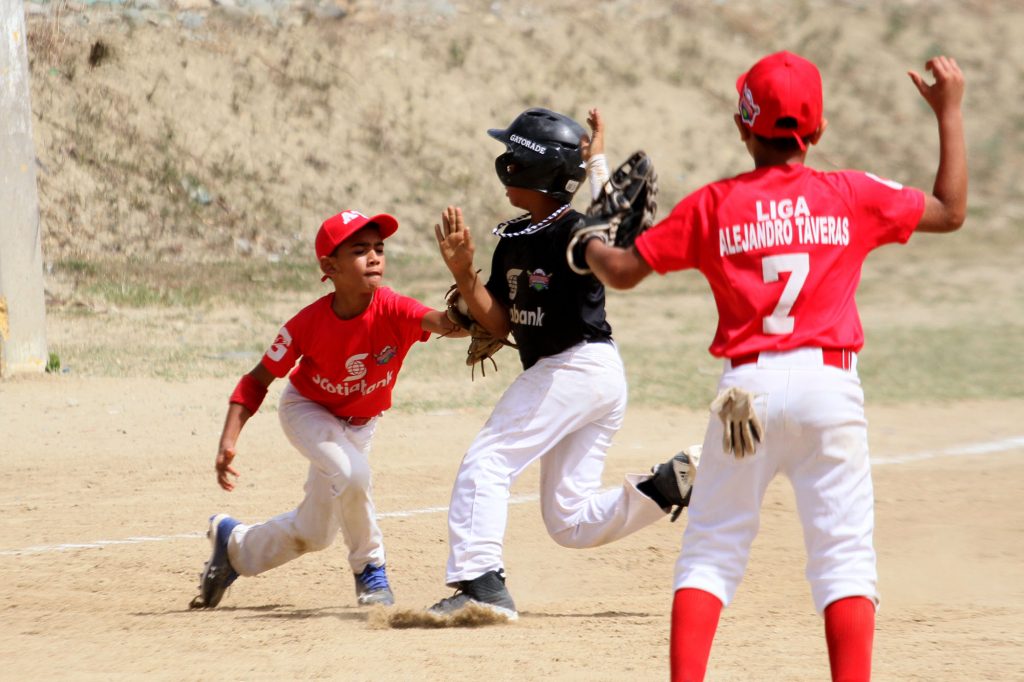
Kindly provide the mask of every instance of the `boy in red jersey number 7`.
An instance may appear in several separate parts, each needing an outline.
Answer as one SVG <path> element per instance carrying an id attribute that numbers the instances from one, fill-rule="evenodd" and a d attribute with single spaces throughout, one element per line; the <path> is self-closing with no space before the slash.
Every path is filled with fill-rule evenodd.
<path id="1" fill-rule="evenodd" d="M 239 575 L 252 576 L 284 564 L 305 553 L 328 547 L 340 529 L 349 550 L 349 563 L 355 575 L 357 601 L 361 604 L 393 604 L 393 596 L 385 571 L 385 553 L 373 503 L 369 451 L 378 416 L 391 406 L 391 394 L 404 359 L 414 342 L 427 340 L 431 333 L 450 336 L 466 336 L 443 313 L 381 285 L 385 267 L 384 242 L 399 227 L 396 219 L 386 213 L 370 217 L 349 209 L 324 221 L 316 237 L 316 253 L 325 281 L 330 279 L 335 290 L 303 309 L 283 326 L 258 365 L 241 379 L 231 397 L 216 460 L 217 482 L 226 492 L 234 489 L 236 442 L 244 424 L 258 409 L 272 380 L 290 375 L 280 400 L 279 417 L 286 436 L 310 463 L 304 499 L 296 509 L 255 525 L 245 525 L 224 514 L 212 516 L 208 530 L 213 552 L 201 575 L 200 594 L 189 604 L 193 608 L 213 608 L 220 602 L 226 590 Z"/>
<path id="2" fill-rule="evenodd" d="M 754 455 L 738 459 L 723 452 L 721 424 L 712 418 L 705 436 L 699 484 L 694 487 L 682 549 L 676 569 L 671 642 L 672 680 L 703 680 L 721 609 L 731 601 L 743 574 L 758 526 L 760 505 L 770 480 L 781 471 L 793 484 L 808 556 L 806 571 L 816 608 L 823 616 L 833 679 L 869 680 L 875 611 L 878 602 L 876 560 L 873 544 L 873 499 L 862 391 L 857 374 L 857 354 L 865 341 L 854 298 L 862 264 L 870 250 L 888 243 L 904 243 L 915 232 L 952 232 L 962 225 L 966 213 L 967 171 L 961 104 L 965 80 L 955 60 L 941 56 L 927 62 L 935 84 L 910 71 L 909 76 L 938 119 L 940 145 L 939 164 L 931 194 L 860 171 L 820 172 L 803 165 L 808 147 L 819 142 L 828 124 L 823 116 L 821 77 L 814 63 L 784 51 L 763 58 L 738 79 L 737 130 L 754 161 L 754 171 L 709 184 L 683 199 L 664 220 L 639 237 L 631 250 L 619 249 L 592 238 L 585 246 L 589 267 L 607 286 L 630 289 L 651 273 L 696 268 L 710 281 L 720 319 L 710 352 L 725 361 L 719 389 L 741 386 L 756 394 L 755 406 L 764 427 L 763 443 Z"/>

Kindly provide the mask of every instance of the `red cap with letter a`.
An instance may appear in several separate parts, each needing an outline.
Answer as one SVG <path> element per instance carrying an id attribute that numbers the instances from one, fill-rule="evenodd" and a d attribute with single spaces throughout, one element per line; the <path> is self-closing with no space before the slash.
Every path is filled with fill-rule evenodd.
<path id="1" fill-rule="evenodd" d="M 378 227 L 382 240 L 390 237 L 398 229 L 398 222 L 394 217 L 388 214 L 378 214 L 370 218 L 356 210 L 346 210 L 325 220 L 318 231 L 315 242 L 316 255 L 318 259 L 330 256 L 339 245 L 362 228 L 372 224 Z M 326 274 L 321 281 L 328 279 Z"/>
<path id="2" fill-rule="evenodd" d="M 806 148 L 801 138 L 811 135 L 820 127 L 823 111 L 822 82 L 819 70 L 813 63 L 787 50 L 764 57 L 737 79 L 736 86 L 739 96 L 738 110 L 742 121 L 755 134 L 767 138 L 796 137 L 802 149 Z"/>

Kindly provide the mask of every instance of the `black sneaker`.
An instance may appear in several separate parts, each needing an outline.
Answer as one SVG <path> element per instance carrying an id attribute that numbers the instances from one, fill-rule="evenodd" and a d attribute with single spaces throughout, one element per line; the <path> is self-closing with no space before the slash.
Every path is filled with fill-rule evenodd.
<path id="1" fill-rule="evenodd" d="M 505 585 L 504 569 L 490 571 L 474 579 L 461 581 L 454 595 L 441 600 L 427 610 L 430 614 L 449 617 L 470 604 L 476 604 L 505 617 L 510 621 L 517 620 L 518 614 L 512 598 Z"/>
<path id="2" fill-rule="evenodd" d="M 228 556 L 228 539 L 233 529 L 239 525 L 238 521 L 225 514 L 211 516 L 207 535 L 212 545 L 211 557 L 206 563 L 200 577 L 200 593 L 190 603 L 190 608 L 214 608 L 220 603 L 227 589 L 239 576 L 230 563 Z"/>
<path id="3" fill-rule="evenodd" d="M 652 476 L 649 480 L 651 485 L 657 493 L 656 501 L 668 510 L 675 508 L 671 520 L 675 521 L 689 503 L 696 474 L 702 447 L 701 445 L 693 445 L 673 456 L 670 460 L 652 468 Z"/>

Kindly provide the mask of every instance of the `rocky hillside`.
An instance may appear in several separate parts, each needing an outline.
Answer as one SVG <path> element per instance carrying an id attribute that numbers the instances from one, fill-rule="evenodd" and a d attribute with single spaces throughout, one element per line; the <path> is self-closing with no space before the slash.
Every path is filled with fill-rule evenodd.
<path id="1" fill-rule="evenodd" d="M 809 162 L 822 168 L 862 167 L 917 186 L 930 187 L 937 151 L 934 119 L 905 74 L 939 51 L 957 57 L 967 75 L 973 219 L 983 218 L 988 230 L 1013 230 L 1023 213 L 1018 180 L 1024 170 L 1024 112 L 1013 104 L 1021 90 L 1024 59 L 1024 5 L 1007 0 L 791 1 L 686 1 L 363 0 L 330 4 L 281 0 L 129 0 L 129 4 L 26 3 L 45 261 L 58 267 L 107 255 L 187 263 L 242 257 L 275 260 L 306 252 L 320 220 L 345 207 L 394 212 L 404 223 L 393 245 L 412 252 L 430 247 L 432 224 L 446 203 L 460 203 L 479 232 L 510 212 L 492 168 L 500 147 L 484 131 L 507 123 L 526 106 L 544 105 L 584 119 L 588 106 L 600 106 L 609 119 L 609 150 L 613 160 L 644 147 L 659 165 L 664 207 L 704 182 L 747 169 L 748 161 L 732 127 L 736 76 L 764 53 L 789 48 L 818 62 L 824 75 L 828 134 Z"/>

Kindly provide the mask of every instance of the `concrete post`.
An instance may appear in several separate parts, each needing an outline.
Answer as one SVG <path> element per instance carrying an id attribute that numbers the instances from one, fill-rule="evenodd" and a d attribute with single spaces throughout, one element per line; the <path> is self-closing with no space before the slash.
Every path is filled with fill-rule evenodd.
<path id="1" fill-rule="evenodd" d="M 45 305 L 35 157 L 31 126 L 30 94 L 23 0 L 0 0 L 0 22 L 2 29 L 0 40 L 0 377 L 26 372 L 43 372 L 47 363 L 47 349 L 45 335 Z"/>

